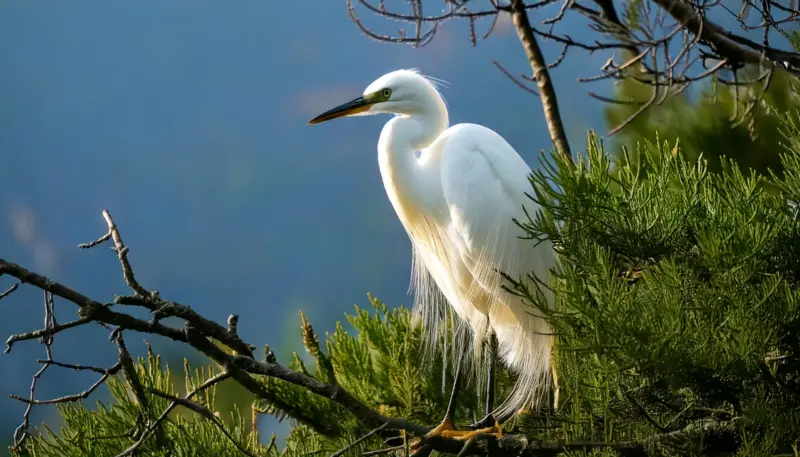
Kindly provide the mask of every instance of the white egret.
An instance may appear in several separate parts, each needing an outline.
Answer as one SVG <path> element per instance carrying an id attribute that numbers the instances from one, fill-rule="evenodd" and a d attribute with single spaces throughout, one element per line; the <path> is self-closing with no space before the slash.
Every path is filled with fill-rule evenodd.
<path id="1" fill-rule="evenodd" d="M 315 117 L 308 124 L 316 124 L 344 116 L 394 114 L 381 131 L 378 144 L 379 167 L 388 197 L 411 240 L 413 248 L 413 284 L 415 291 L 415 308 L 429 332 L 441 327 L 441 315 L 436 308 L 437 286 L 459 318 L 474 332 L 475 356 L 479 360 L 483 342 L 493 334 L 498 344 L 498 355 L 518 377 L 513 392 L 497 410 L 492 411 L 491 401 L 487 402 L 486 418 L 470 427 L 483 430 L 457 431 L 453 421 L 453 408 L 460 377 L 460 362 L 456 366 L 456 378 L 445 418 L 431 433 L 466 439 L 474 438 L 474 434 L 500 432 L 497 417 L 508 417 L 521 409 L 537 409 L 555 377 L 550 361 L 552 338 L 548 325 L 537 310 L 503 289 L 501 271 L 516 279 L 533 273 L 540 278 L 546 277 L 553 262 L 552 246 L 544 242 L 535 248 L 531 241 L 521 239 L 523 232 L 512 219 L 525 220 L 525 211 L 533 215 L 539 207 L 524 194 L 532 192 L 528 177 L 531 170 L 514 149 L 496 132 L 480 125 L 466 123 L 449 126 L 448 109 L 433 81 L 412 70 L 398 70 L 382 76 L 368 86 L 360 97 Z M 493 398 L 493 381 L 489 379 L 487 398 Z M 484 371 L 475 370 L 473 377 Z"/>

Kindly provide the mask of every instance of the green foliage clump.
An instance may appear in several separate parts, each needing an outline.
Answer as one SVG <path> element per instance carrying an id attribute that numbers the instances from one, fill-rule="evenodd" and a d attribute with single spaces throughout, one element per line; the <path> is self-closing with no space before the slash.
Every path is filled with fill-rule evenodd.
<path id="1" fill-rule="evenodd" d="M 704 421 L 731 428 L 742 441 L 742 455 L 791 451 L 800 438 L 800 224 L 797 209 L 790 203 L 800 197 L 798 131 L 791 122 L 784 122 L 795 147 L 784 155 L 785 178 L 772 177 L 779 193 L 767 192 L 755 172 L 746 175 L 733 163 L 715 175 L 701 162 L 691 163 L 665 141 L 640 145 L 647 164 L 625 163 L 612 176 L 610 160 L 592 136 L 587 159 L 573 166 L 557 156 L 547 169 L 534 174 L 535 197 L 545 209 L 524 225 L 532 238 L 552 240 L 560 256 L 553 282 L 559 305 L 549 318 L 558 333 L 558 362 L 566 400 L 561 412 L 584 426 L 570 431 L 575 436 L 620 440 L 643 440 L 648 436 L 688 429 Z M 535 301 L 537 293 L 515 282 L 515 291 Z"/>
<path id="2" fill-rule="evenodd" d="M 109 405 L 97 400 L 95 409 L 88 409 L 84 403 L 60 404 L 59 408 L 64 424 L 57 433 L 45 425 L 43 433 L 29 440 L 26 447 L 15 451 L 19 455 L 58 457 L 89 456 L 95 457 L 116 456 L 132 445 L 146 428 L 145 416 L 154 421 L 167 407 L 171 401 L 151 394 L 146 395 L 147 408 L 142 408 L 124 376 L 120 374 L 109 379 L 106 384 L 113 400 Z M 262 447 L 255 439 L 235 405 L 229 417 L 225 417 L 225 427 L 232 439 L 228 439 L 214 423 L 191 412 L 178 408 L 162 423 L 159 432 L 144 442 L 137 455 L 144 455 L 156 457 L 243 455 L 237 445 L 257 455 Z M 162 365 L 160 357 L 148 349 L 147 357 L 139 359 L 134 365 L 144 390 L 153 389 L 177 396 L 193 390 L 214 374 L 214 370 L 210 367 L 192 370 L 186 363 L 183 393 L 177 389 L 170 368 Z M 216 409 L 215 386 L 192 398 L 220 417 Z"/>

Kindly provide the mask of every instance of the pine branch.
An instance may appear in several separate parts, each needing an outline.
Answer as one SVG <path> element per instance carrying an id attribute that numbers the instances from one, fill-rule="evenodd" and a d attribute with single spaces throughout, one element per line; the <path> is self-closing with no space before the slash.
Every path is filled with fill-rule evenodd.
<path id="1" fill-rule="evenodd" d="M 303 338 L 303 342 L 306 349 L 317 361 L 320 368 L 329 383 L 333 384 L 337 383 L 333 367 L 328 357 L 322 352 L 318 338 L 312 327 L 306 318 L 305 314 L 301 310 L 300 314 L 301 320 L 301 333 Z"/>

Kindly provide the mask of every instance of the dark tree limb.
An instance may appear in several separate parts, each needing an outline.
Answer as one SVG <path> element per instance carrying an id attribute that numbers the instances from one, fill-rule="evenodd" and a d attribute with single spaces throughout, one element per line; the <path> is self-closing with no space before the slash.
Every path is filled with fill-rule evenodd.
<path id="1" fill-rule="evenodd" d="M 113 302 L 117 304 L 140 306 L 151 310 L 153 318 L 151 322 L 155 323 L 167 317 L 177 317 L 191 323 L 196 327 L 203 330 L 204 334 L 220 342 L 242 354 L 252 357 L 254 346 L 246 344 L 238 335 L 235 330 L 236 326 L 227 328 L 198 314 L 188 306 L 172 301 L 166 301 L 158 297 L 145 298 L 134 296 L 117 296 Z"/>
<path id="2" fill-rule="evenodd" d="M 718 54 L 731 62 L 743 64 L 765 65 L 771 68 L 776 67 L 789 70 L 800 75 L 800 54 L 766 47 L 751 40 L 734 34 L 723 29 L 694 11 L 690 4 L 681 0 L 653 0 L 674 18 L 683 24 L 702 41 L 709 44 Z M 787 65 L 776 65 L 777 60 L 785 61 Z"/>
<path id="3" fill-rule="evenodd" d="M 345 453 L 348 450 L 362 442 L 368 439 L 381 431 L 385 429 L 388 424 L 389 423 L 385 423 L 375 428 L 370 431 L 330 456 L 331 457 L 339 457 Z"/>
<path id="4" fill-rule="evenodd" d="M 560 154 L 571 161 L 572 157 L 559 109 L 556 93 L 552 83 L 547 64 L 534 35 L 528 18 L 526 6 L 524 0 L 511 0 L 511 7 L 512 20 L 518 35 L 519 39 L 522 44 L 533 73 L 533 77 L 537 83 L 544 111 L 545 118 L 552 141 Z"/>

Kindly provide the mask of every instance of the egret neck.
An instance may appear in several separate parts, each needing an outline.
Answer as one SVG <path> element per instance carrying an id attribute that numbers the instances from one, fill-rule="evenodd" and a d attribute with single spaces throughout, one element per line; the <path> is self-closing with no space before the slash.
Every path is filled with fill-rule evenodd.
<path id="1" fill-rule="evenodd" d="M 394 207 L 409 223 L 414 217 L 403 207 L 436 207 L 442 193 L 439 176 L 427 176 L 439 169 L 431 166 L 439 160 L 437 147 L 428 149 L 441 134 L 448 128 L 449 122 L 446 104 L 435 90 L 431 90 L 431 94 L 408 108 L 408 113 L 398 115 L 389 121 L 382 129 L 378 144 L 378 162 L 385 188 Z M 415 154 L 420 151 L 420 158 Z"/>

